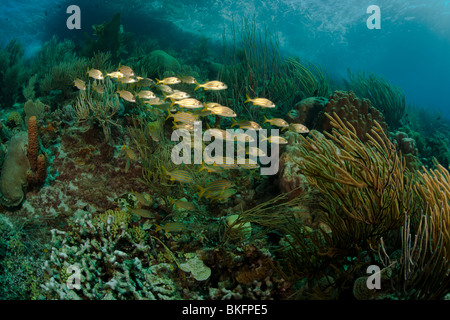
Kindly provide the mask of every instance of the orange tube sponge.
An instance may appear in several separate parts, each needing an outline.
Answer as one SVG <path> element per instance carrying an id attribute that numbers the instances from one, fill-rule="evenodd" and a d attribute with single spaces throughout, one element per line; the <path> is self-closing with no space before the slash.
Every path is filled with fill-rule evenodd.
<path id="1" fill-rule="evenodd" d="M 36 179 L 37 183 L 41 184 L 42 183 L 45 181 L 47 173 L 46 168 L 46 158 L 44 154 L 40 154 L 37 158 L 37 164 Z"/>
<path id="2" fill-rule="evenodd" d="M 32 171 L 35 172 L 37 167 L 38 146 L 38 135 L 37 120 L 36 116 L 31 116 L 28 121 L 28 145 L 27 154 Z"/>

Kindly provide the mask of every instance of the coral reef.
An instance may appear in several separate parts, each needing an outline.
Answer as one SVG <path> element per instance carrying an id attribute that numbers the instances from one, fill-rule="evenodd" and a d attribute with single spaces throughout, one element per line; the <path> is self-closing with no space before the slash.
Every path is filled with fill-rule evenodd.
<path id="1" fill-rule="evenodd" d="M 79 210 L 75 215 L 76 220 L 68 222 L 72 227 L 70 232 L 53 229 L 51 242 L 52 250 L 50 258 L 43 266 L 48 279 L 42 286 L 44 294 L 50 298 L 67 300 L 92 299 L 112 300 L 133 299 L 139 300 L 144 299 L 180 299 L 181 295 L 179 287 L 170 279 L 170 274 L 175 272 L 173 265 L 166 263 L 157 263 L 155 258 L 156 254 L 154 247 L 150 244 L 135 243 L 126 221 L 114 221 L 119 216 L 112 214 L 108 214 L 106 221 L 97 220 L 90 214 Z M 80 288 L 71 288 L 70 267 L 80 269 Z M 111 228 L 115 224 L 116 232 L 111 233 Z"/>
<path id="2" fill-rule="evenodd" d="M 384 120 L 383 114 L 373 107 L 368 99 L 359 99 L 352 91 L 348 92 L 342 91 L 335 91 L 330 97 L 323 112 L 331 114 L 335 113 L 343 120 L 351 124 L 356 132 L 358 138 L 363 142 L 367 141 L 367 135 L 375 125 L 375 121 L 378 122 L 385 132 L 388 133 L 388 128 Z M 333 127 L 329 119 L 322 113 L 319 117 L 318 123 L 321 130 L 330 132 Z"/>

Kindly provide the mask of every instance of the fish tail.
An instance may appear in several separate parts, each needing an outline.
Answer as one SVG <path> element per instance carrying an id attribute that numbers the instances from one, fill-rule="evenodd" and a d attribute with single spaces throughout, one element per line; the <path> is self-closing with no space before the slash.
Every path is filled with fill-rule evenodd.
<path id="1" fill-rule="evenodd" d="M 155 224 L 156 227 L 155 232 L 158 232 L 163 229 L 162 228 L 160 225 Z"/>
<path id="2" fill-rule="evenodd" d="M 157 81 L 155 85 L 157 85 L 161 83 L 163 81 L 161 80 L 160 80 L 157 78 L 154 79 Z"/>
<path id="3" fill-rule="evenodd" d="M 195 87 L 194 91 L 199 89 L 201 87 L 200 82 L 199 84 L 197 80 L 195 80 L 196 88 Z"/>
<path id="4" fill-rule="evenodd" d="M 243 102 L 246 103 L 251 101 L 251 100 L 248 94 L 246 94 L 246 100 Z"/>
<path id="5" fill-rule="evenodd" d="M 169 109 L 168 111 L 168 115 L 166 119 L 164 120 L 166 120 L 173 116 L 171 112 L 170 111 Z"/>
<path id="6" fill-rule="evenodd" d="M 237 125 L 237 121 L 233 118 L 232 117 L 232 122 L 233 122 L 231 126 L 232 127 L 236 126 Z"/>
<path id="7" fill-rule="evenodd" d="M 167 169 L 162 165 L 161 164 L 161 168 L 162 170 L 163 176 L 166 176 L 168 173 Z"/>
<path id="8" fill-rule="evenodd" d="M 163 101 L 164 101 L 168 98 L 166 93 L 164 91 L 163 94 L 164 96 Z"/>
<path id="9" fill-rule="evenodd" d="M 263 124 L 267 122 L 269 122 L 269 121 L 264 114 L 263 118 L 264 116 L 264 120 Z"/>
<path id="10" fill-rule="evenodd" d="M 175 103 L 175 100 L 171 97 L 170 96 L 171 104 L 169 108 L 172 108 Z"/>
<path id="11" fill-rule="evenodd" d="M 198 187 L 200 190 L 198 193 L 199 198 L 198 199 L 199 201 L 205 192 L 207 190 L 203 187 L 198 185 Z"/>

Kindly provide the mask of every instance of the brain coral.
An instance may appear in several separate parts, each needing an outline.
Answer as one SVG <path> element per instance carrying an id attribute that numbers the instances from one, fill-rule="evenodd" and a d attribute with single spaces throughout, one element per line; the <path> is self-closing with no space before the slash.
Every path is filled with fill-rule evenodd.
<path id="1" fill-rule="evenodd" d="M 24 189 L 27 179 L 27 173 L 30 168 L 30 164 L 25 152 L 28 139 L 27 132 L 19 132 L 10 139 L 3 166 L 0 179 L 0 190 L 1 194 L 0 201 L 4 206 L 13 207 L 20 205 L 24 198 Z"/>
<path id="2" fill-rule="evenodd" d="M 347 121 L 355 128 L 357 136 L 361 141 L 366 142 L 367 140 L 366 133 L 370 133 L 370 131 L 374 126 L 374 121 L 378 122 L 386 133 L 388 133 L 388 128 L 383 115 L 380 111 L 373 107 L 368 99 L 360 99 L 351 91 L 347 92 L 343 91 L 336 91 L 330 96 L 328 104 L 327 102 L 324 112 L 331 114 L 336 113 L 344 122 Z M 331 132 L 332 127 L 328 118 L 324 116 L 319 121 L 321 124 L 321 129 L 326 131 Z"/>

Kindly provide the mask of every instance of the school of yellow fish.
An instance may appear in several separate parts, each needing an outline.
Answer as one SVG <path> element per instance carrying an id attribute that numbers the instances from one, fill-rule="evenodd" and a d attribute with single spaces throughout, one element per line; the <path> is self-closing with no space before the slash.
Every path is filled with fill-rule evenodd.
<path id="1" fill-rule="evenodd" d="M 117 88 L 116 93 L 125 101 L 143 106 L 149 111 L 155 109 L 168 113 L 166 120 L 173 118 L 173 129 L 183 128 L 190 131 L 194 131 L 194 123 L 201 117 L 212 115 L 232 118 L 232 127 L 257 130 L 262 129 L 261 125 L 253 121 L 247 120 L 234 120 L 238 116 L 233 109 L 215 102 L 202 102 L 192 97 L 189 93 L 172 88 L 171 86 L 181 84 L 196 85 L 194 91 L 201 89 L 215 91 L 227 89 L 227 85 L 218 80 L 210 81 L 201 84 L 192 76 L 169 77 L 162 79 L 152 79 L 136 76 L 132 68 L 120 64 L 117 70 L 109 73 L 104 73 L 96 69 L 91 69 L 87 71 L 88 82 L 93 79 L 89 84 L 99 94 L 103 94 L 103 87 L 101 83 L 106 77 L 114 79 Z M 223 201 L 235 194 L 234 183 L 225 179 L 218 179 L 203 185 L 197 184 L 189 171 L 177 169 L 170 171 L 162 167 L 163 175 L 170 181 L 196 185 L 198 189 L 198 199 L 204 198 L 216 201 Z M 248 160 L 243 164 L 237 164 L 235 159 L 224 158 L 221 164 L 217 163 L 206 165 L 205 158 L 198 172 L 205 170 L 209 173 L 216 173 L 229 169 L 254 169 L 259 168 L 259 163 Z M 264 115 L 264 122 L 279 128 L 283 131 L 288 130 L 298 133 L 307 133 L 310 131 L 302 124 L 290 123 L 280 118 L 267 119 Z M 275 104 L 268 99 L 259 97 L 251 98 L 247 95 L 244 103 L 249 103 L 262 108 L 275 108 Z M 130 164 L 130 160 L 136 160 L 137 156 L 130 148 L 124 145 L 122 149 L 127 161 L 125 170 L 128 171 Z M 234 140 L 236 136 L 229 135 L 226 130 L 218 128 L 211 128 L 207 125 L 208 129 L 215 132 L 225 140 L 230 139 Z M 188 210 L 193 210 L 197 207 L 192 202 L 173 201 L 174 206 Z M 270 143 L 287 144 L 287 140 L 280 136 L 262 137 L 262 142 L 266 140 Z M 255 147 L 245 147 L 245 154 L 257 156 L 264 156 L 265 152 Z M 159 141 L 156 131 L 162 129 L 153 123 L 149 123 L 148 127 L 153 140 Z M 153 216 L 149 210 L 141 209 L 131 209 L 133 213 L 147 218 Z M 73 85 L 80 90 L 86 90 L 87 85 L 82 79 L 76 78 Z M 177 224 L 172 225 L 158 226 L 158 230 L 176 230 L 181 226 Z M 241 133 L 244 139 L 251 142 L 253 138 L 245 133 Z M 138 198 L 140 203 L 146 204 L 146 201 L 141 194 Z M 163 95 L 162 99 L 152 90 L 158 90 Z M 169 99 L 170 103 L 165 101 Z"/>

